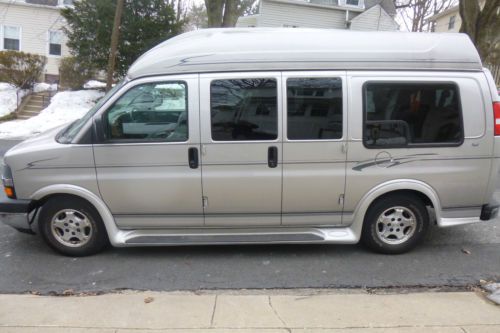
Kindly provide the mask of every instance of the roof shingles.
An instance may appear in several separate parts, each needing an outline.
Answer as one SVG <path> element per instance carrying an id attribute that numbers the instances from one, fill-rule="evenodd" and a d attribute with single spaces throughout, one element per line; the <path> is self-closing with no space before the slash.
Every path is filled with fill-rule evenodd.
<path id="1" fill-rule="evenodd" d="M 368 9 L 378 4 L 382 5 L 381 6 L 389 15 L 394 16 L 396 15 L 396 8 L 393 1 L 391 0 L 365 0 L 365 8 Z"/>

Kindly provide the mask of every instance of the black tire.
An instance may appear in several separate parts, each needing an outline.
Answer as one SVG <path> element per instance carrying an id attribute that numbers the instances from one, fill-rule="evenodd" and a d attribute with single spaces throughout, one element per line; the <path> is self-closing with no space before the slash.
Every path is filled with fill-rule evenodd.
<path id="1" fill-rule="evenodd" d="M 429 214 L 426 207 L 420 198 L 416 196 L 408 194 L 392 195 L 388 195 L 377 200 L 370 206 L 365 216 L 362 233 L 361 240 L 364 245 L 376 252 L 386 254 L 399 254 L 407 252 L 411 250 L 421 243 L 428 229 L 429 223 Z M 404 219 L 408 217 L 407 221 L 415 220 L 413 234 L 409 226 L 400 227 L 395 208 L 392 212 L 393 207 L 401 207 L 405 209 L 402 212 Z M 383 223 L 378 221 L 383 215 L 388 223 Z M 390 233 L 387 237 L 378 234 L 385 232 Z M 396 229 L 401 238 L 400 240 L 396 234 Z M 399 209 L 398 214 L 401 214 L 401 209 Z"/>
<path id="2" fill-rule="evenodd" d="M 50 199 L 44 203 L 40 211 L 39 218 L 39 229 L 43 239 L 51 248 L 64 255 L 75 257 L 87 256 L 95 254 L 103 250 L 109 243 L 108 238 L 104 224 L 96 209 L 91 204 L 84 200 L 73 196 L 57 196 Z M 76 223 L 70 228 L 76 228 L 80 221 L 81 217 L 86 217 L 85 223 L 87 227 L 78 230 L 80 235 L 84 235 L 86 239 L 79 247 L 77 238 L 74 238 L 75 245 L 71 246 L 65 245 L 63 240 L 58 240 L 56 234 L 60 236 L 66 232 L 60 229 L 53 231 L 52 226 L 53 219 L 66 218 L 66 213 L 61 211 L 69 212 L 74 211 L 75 221 L 71 220 L 71 223 Z M 71 229 L 64 229 L 67 231 L 72 231 Z M 67 234 L 71 238 L 71 232 Z"/>

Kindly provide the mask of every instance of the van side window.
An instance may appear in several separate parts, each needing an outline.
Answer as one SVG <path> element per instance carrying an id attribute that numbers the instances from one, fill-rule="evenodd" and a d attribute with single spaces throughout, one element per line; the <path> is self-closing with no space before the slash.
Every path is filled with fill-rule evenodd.
<path id="1" fill-rule="evenodd" d="M 163 83 L 151 83 L 139 85 L 130 89 L 116 101 L 112 107 L 105 113 L 105 134 L 107 140 L 115 141 L 138 142 L 158 141 L 165 142 L 182 142 L 188 140 L 187 93 L 186 82 L 165 82 Z"/>
<path id="2" fill-rule="evenodd" d="M 277 83 L 275 79 L 230 79 L 228 80 L 215 80 L 211 82 L 211 133 L 213 141 L 235 141 L 258 140 L 273 140 L 277 139 L 278 126 L 277 105 Z"/>
<path id="3" fill-rule="evenodd" d="M 457 85 L 449 83 L 379 83 L 367 82 L 364 88 L 364 132 L 363 139 L 365 146 L 369 148 L 386 147 L 408 147 L 426 145 L 441 146 L 460 145 L 464 137 L 459 93 Z"/>
<path id="4" fill-rule="evenodd" d="M 330 139 L 340 139 L 342 136 L 342 82 L 340 78 L 294 78 L 287 80 L 287 136 L 289 140 L 307 140 Z"/>

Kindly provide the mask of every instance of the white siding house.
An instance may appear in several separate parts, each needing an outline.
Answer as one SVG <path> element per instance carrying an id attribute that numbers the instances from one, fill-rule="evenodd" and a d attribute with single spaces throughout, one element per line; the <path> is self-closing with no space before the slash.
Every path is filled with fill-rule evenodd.
<path id="1" fill-rule="evenodd" d="M 290 27 L 327 28 L 361 30 L 398 30 L 398 25 L 394 19 L 396 12 L 392 1 L 384 0 L 260 0 L 259 13 L 255 15 L 245 16 L 239 18 L 236 27 Z"/>
<path id="2" fill-rule="evenodd" d="M 364 31 L 368 30 L 389 31 L 398 29 L 398 26 L 394 20 L 381 6 L 377 4 L 358 15 L 351 20 L 350 30 L 360 30 Z"/>
<path id="3" fill-rule="evenodd" d="M 343 26 L 345 22 L 345 11 L 332 9 L 330 6 L 322 5 L 318 5 L 292 0 L 278 1 L 262 0 L 260 7 L 260 12 L 257 26 L 262 27 L 308 27 L 312 28 L 339 27 Z"/>
<path id="4" fill-rule="evenodd" d="M 462 20 L 459 11 L 459 7 L 460 6 L 456 5 L 436 14 L 428 19 L 432 25 L 432 32 L 450 32 L 455 33 L 459 32 L 462 24 Z M 500 85 L 500 64 L 493 64 L 485 63 L 484 65 L 489 68 L 493 75 L 495 79 L 497 85 Z M 485 4 L 485 0 L 480 0 L 479 5 L 483 8 Z"/>
<path id="5" fill-rule="evenodd" d="M 432 32 L 459 32 L 461 27 L 462 21 L 459 11 L 459 6 L 457 5 L 449 8 L 443 11 L 438 13 L 428 19 L 432 25 Z M 485 4 L 485 0 L 480 0 L 479 3 L 480 7 L 483 8 Z"/>
<path id="6" fill-rule="evenodd" d="M 66 37 L 62 30 L 65 22 L 59 12 L 61 7 L 72 3 L 72 1 L 64 0 L 0 0 L 0 50 L 16 50 L 24 52 L 42 55 L 47 57 L 47 64 L 45 70 L 45 80 L 49 82 L 57 80 L 59 73 L 59 62 L 62 57 L 69 55 L 69 51 L 66 45 Z"/>
<path id="7" fill-rule="evenodd" d="M 461 25 L 462 21 L 459 12 L 459 8 L 457 5 L 446 10 L 431 17 L 429 20 L 432 24 L 432 32 L 459 32 Z"/>

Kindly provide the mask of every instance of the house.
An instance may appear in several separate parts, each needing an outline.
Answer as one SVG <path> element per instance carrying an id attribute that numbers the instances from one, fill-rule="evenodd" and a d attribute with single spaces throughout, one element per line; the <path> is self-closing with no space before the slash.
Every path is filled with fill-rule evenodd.
<path id="1" fill-rule="evenodd" d="M 449 8 L 429 18 L 433 32 L 459 32 L 461 25 L 462 21 L 459 13 L 459 9 L 458 5 Z"/>
<path id="2" fill-rule="evenodd" d="M 462 21 L 459 11 L 459 7 L 460 6 L 456 5 L 436 14 L 429 18 L 429 20 L 431 23 L 431 28 L 433 32 L 460 32 Z M 495 78 L 496 84 L 500 86 L 500 64 L 495 64 L 485 63 L 485 66 L 489 68 L 492 73 L 493 77 Z M 481 0 L 480 4 L 481 8 L 485 4 L 485 0 Z"/>
<path id="3" fill-rule="evenodd" d="M 47 64 L 44 73 L 44 79 L 48 82 L 53 82 L 58 80 L 59 72 L 59 62 L 61 58 L 69 55 L 69 51 L 66 45 L 66 37 L 62 30 L 65 22 L 60 13 L 61 7 L 65 6 L 72 5 L 73 0 L 0 0 L 0 50 L 14 50 L 46 56 L 47 58 Z"/>
<path id="4" fill-rule="evenodd" d="M 459 32 L 461 27 L 462 21 L 459 11 L 459 6 L 455 5 L 441 12 L 434 15 L 428 19 L 431 24 L 431 30 L 434 32 Z M 479 5 L 483 8 L 486 0 L 480 0 Z"/>
<path id="5" fill-rule="evenodd" d="M 240 17 L 236 25 L 238 27 L 292 27 L 326 28 L 360 30 L 398 30 L 399 27 L 395 20 L 396 10 L 393 1 L 389 0 L 261 0 L 259 6 L 258 14 Z"/>

